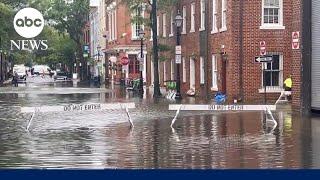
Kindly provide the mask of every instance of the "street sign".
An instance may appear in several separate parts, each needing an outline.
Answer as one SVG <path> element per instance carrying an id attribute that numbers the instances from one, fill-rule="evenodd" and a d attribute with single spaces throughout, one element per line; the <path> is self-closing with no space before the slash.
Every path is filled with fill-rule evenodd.
<path id="1" fill-rule="evenodd" d="M 176 53 L 177 55 L 181 55 L 182 54 L 182 50 L 181 46 L 176 46 Z"/>
<path id="2" fill-rule="evenodd" d="M 182 60 L 181 54 L 179 55 L 178 53 L 176 56 L 176 64 L 181 64 L 181 58 Z"/>
<path id="3" fill-rule="evenodd" d="M 142 61 L 140 61 L 139 66 L 139 71 L 144 71 L 144 62 Z"/>
<path id="4" fill-rule="evenodd" d="M 127 57 L 122 57 L 121 60 L 121 64 L 124 66 L 129 64 L 129 58 Z"/>
<path id="5" fill-rule="evenodd" d="M 294 50 L 298 50 L 300 48 L 300 44 L 299 40 L 300 36 L 300 32 L 298 31 L 296 32 L 292 32 L 292 49 Z"/>
<path id="6" fill-rule="evenodd" d="M 260 41 L 259 45 L 260 43 L 260 54 L 261 56 L 265 56 L 266 54 L 266 42 L 264 41 Z"/>
<path id="7" fill-rule="evenodd" d="M 259 57 L 255 57 L 255 62 L 264 63 L 269 63 L 273 61 L 273 56 L 257 56 Z"/>

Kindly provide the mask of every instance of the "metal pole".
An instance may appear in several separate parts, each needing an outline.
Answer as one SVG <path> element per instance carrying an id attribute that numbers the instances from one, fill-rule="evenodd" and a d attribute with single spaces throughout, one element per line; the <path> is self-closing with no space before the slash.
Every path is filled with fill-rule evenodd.
<path id="1" fill-rule="evenodd" d="M 98 50 L 98 64 L 97 62 L 98 68 L 98 82 L 99 86 L 101 82 L 100 78 L 101 80 L 100 75 L 99 63 L 100 59 L 100 50 Z"/>
<path id="2" fill-rule="evenodd" d="M 263 73 L 264 81 L 264 104 L 267 104 L 267 99 L 266 86 L 267 86 L 266 83 L 266 69 L 267 63 L 264 63 Z"/>
<path id="3" fill-rule="evenodd" d="M 140 91 L 142 97 L 144 93 L 143 86 L 143 68 L 142 70 L 143 59 L 144 55 L 143 57 L 143 38 L 141 38 L 141 52 L 140 59 L 141 57 L 139 64 L 140 62 L 140 84 L 139 82 L 140 86 Z"/>
<path id="4" fill-rule="evenodd" d="M 180 89 L 180 63 L 176 63 L 177 65 L 177 72 L 176 79 L 177 77 L 176 90 L 177 90 L 176 97 L 174 98 L 178 99 L 182 99 Z M 177 27 L 177 46 L 181 45 L 180 44 L 180 27 Z"/>

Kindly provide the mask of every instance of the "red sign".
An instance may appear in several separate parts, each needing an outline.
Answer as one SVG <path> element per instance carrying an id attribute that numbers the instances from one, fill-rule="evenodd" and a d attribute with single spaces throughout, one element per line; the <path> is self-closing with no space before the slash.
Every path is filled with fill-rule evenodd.
<path id="1" fill-rule="evenodd" d="M 292 32 L 292 49 L 295 50 L 299 49 L 300 48 L 300 44 L 299 40 L 300 36 L 300 32 L 298 31 L 296 32 Z"/>
<path id="2" fill-rule="evenodd" d="M 129 64 L 129 58 L 127 57 L 122 57 L 121 60 L 121 64 L 124 66 Z"/>
<path id="3" fill-rule="evenodd" d="M 261 56 L 265 56 L 266 54 L 266 45 L 265 41 L 260 41 L 260 54 Z"/>

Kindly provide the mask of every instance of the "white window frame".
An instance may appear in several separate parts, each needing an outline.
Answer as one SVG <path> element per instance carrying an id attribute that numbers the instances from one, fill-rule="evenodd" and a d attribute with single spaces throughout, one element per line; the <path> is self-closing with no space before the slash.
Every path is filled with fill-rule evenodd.
<path id="1" fill-rule="evenodd" d="M 199 31 L 204 31 L 205 29 L 205 12 L 206 14 L 205 10 L 206 12 L 205 4 L 205 0 L 200 0 L 200 19 L 201 17 L 200 22 L 200 27 Z"/>
<path id="2" fill-rule="evenodd" d="M 139 33 L 138 35 L 139 29 L 137 29 L 137 27 L 138 23 L 132 23 L 131 27 L 132 31 L 132 40 L 140 40 Z M 141 16 L 144 17 L 144 12 L 142 9 L 141 14 Z M 141 29 L 142 28 L 144 31 L 144 25 L 139 25 Z M 132 12 L 132 16 L 136 16 L 136 14 L 137 12 L 133 13 Z"/>
<path id="3" fill-rule="evenodd" d="M 200 57 L 200 84 L 204 84 L 205 82 L 205 76 L 204 78 L 205 73 L 204 60 L 204 58 L 202 57 Z"/>
<path id="4" fill-rule="evenodd" d="M 283 91 L 283 60 L 284 58 L 282 53 L 268 53 L 268 55 L 279 55 L 279 86 L 267 86 L 266 88 L 266 92 L 269 93 L 279 93 Z M 259 89 L 259 93 L 264 93 L 264 82 L 263 69 L 265 68 L 266 64 L 267 63 L 262 63 L 261 70 L 262 68 L 261 75 L 261 88 Z"/>
<path id="5" fill-rule="evenodd" d="M 227 0 L 222 0 L 221 17 L 221 27 L 220 32 L 228 31 L 227 30 Z"/>
<path id="6" fill-rule="evenodd" d="M 266 23 L 264 23 L 264 9 L 268 7 L 265 7 L 264 5 L 266 0 L 262 0 L 262 4 L 261 5 L 262 9 L 261 16 L 262 14 L 261 19 L 261 24 L 260 29 L 285 29 L 285 26 L 283 24 L 283 0 L 279 0 L 279 12 L 278 23 L 274 24 Z"/>
<path id="7" fill-rule="evenodd" d="M 174 12 L 172 9 L 170 16 L 170 32 L 169 37 L 173 37 L 174 35 Z"/>
<path id="8" fill-rule="evenodd" d="M 113 11 L 114 15 L 114 38 L 112 39 L 117 40 L 117 15 L 116 10 Z"/>
<path id="9" fill-rule="evenodd" d="M 212 29 L 211 34 L 218 33 L 217 22 L 217 17 L 218 13 L 217 8 L 217 0 L 212 0 Z"/>
<path id="10" fill-rule="evenodd" d="M 183 68 L 182 66 L 183 70 L 183 75 L 182 73 L 183 77 L 183 83 L 186 83 L 187 81 L 187 75 L 186 77 L 187 71 L 186 62 L 185 57 L 182 57 L 182 64 Z"/>
<path id="11" fill-rule="evenodd" d="M 151 27 L 150 29 L 150 34 L 151 38 L 150 36 L 150 41 L 153 41 L 153 32 Z"/>
<path id="12" fill-rule="evenodd" d="M 216 91 L 218 91 L 218 74 L 217 61 L 217 57 L 214 53 L 212 56 L 212 85 L 211 90 Z"/>
<path id="13" fill-rule="evenodd" d="M 163 29 L 162 35 L 163 37 L 167 37 L 167 16 L 166 15 L 168 14 L 164 13 L 163 13 L 162 17 L 163 23 L 162 22 L 163 27 L 162 31 Z"/>
<path id="14" fill-rule="evenodd" d="M 171 80 L 175 80 L 175 60 L 173 60 L 175 59 L 171 60 Z"/>
<path id="15" fill-rule="evenodd" d="M 167 76 L 166 62 L 163 62 L 163 70 L 164 76 L 163 75 L 164 79 L 163 77 L 164 80 L 164 84 L 166 80 L 167 82 L 167 78 L 166 74 Z"/>
<path id="16" fill-rule="evenodd" d="M 160 17 L 158 14 L 157 19 L 157 36 L 159 36 L 160 32 Z"/>
<path id="17" fill-rule="evenodd" d="M 190 24 L 191 22 L 190 29 L 190 33 L 196 32 L 195 31 L 195 3 L 192 3 L 191 6 L 191 19 Z"/>
<path id="18" fill-rule="evenodd" d="M 111 13 L 108 13 L 108 31 L 109 35 L 108 40 L 110 43 L 112 40 L 112 22 L 111 18 L 112 20 Z"/>
<path id="19" fill-rule="evenodd" d="M 183 6 L 183 13 L 182 11 L 183 15 L 182 13 L 183 18 L 183 22 L 182 33 L 180 34 L 186 34 L 187 32 L 187 27 L 186 29 L 187 25 L 187 10 L 186 6 Z"/>

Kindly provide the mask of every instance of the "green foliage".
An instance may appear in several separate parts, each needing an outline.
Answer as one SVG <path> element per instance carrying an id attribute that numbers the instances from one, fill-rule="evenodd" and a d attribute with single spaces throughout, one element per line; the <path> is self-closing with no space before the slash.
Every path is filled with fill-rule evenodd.
<path id="1" fill-rule="evenodd" d="M 71 39 L 75 41 L 78 45 L 81 44 L 81 43 L 83 32 L 82 30 L 86 23 L 87 18 L 89 13 L 89 0 L 75 0 L 71 3 L 66 3 L 66 1 L 64 0 L 53 0 L 50 10 L 48 11 L 48 15 L 52 21 L 52 25 L 61 33 L 65 33 L 66 32 L 69 34 Z"/>

